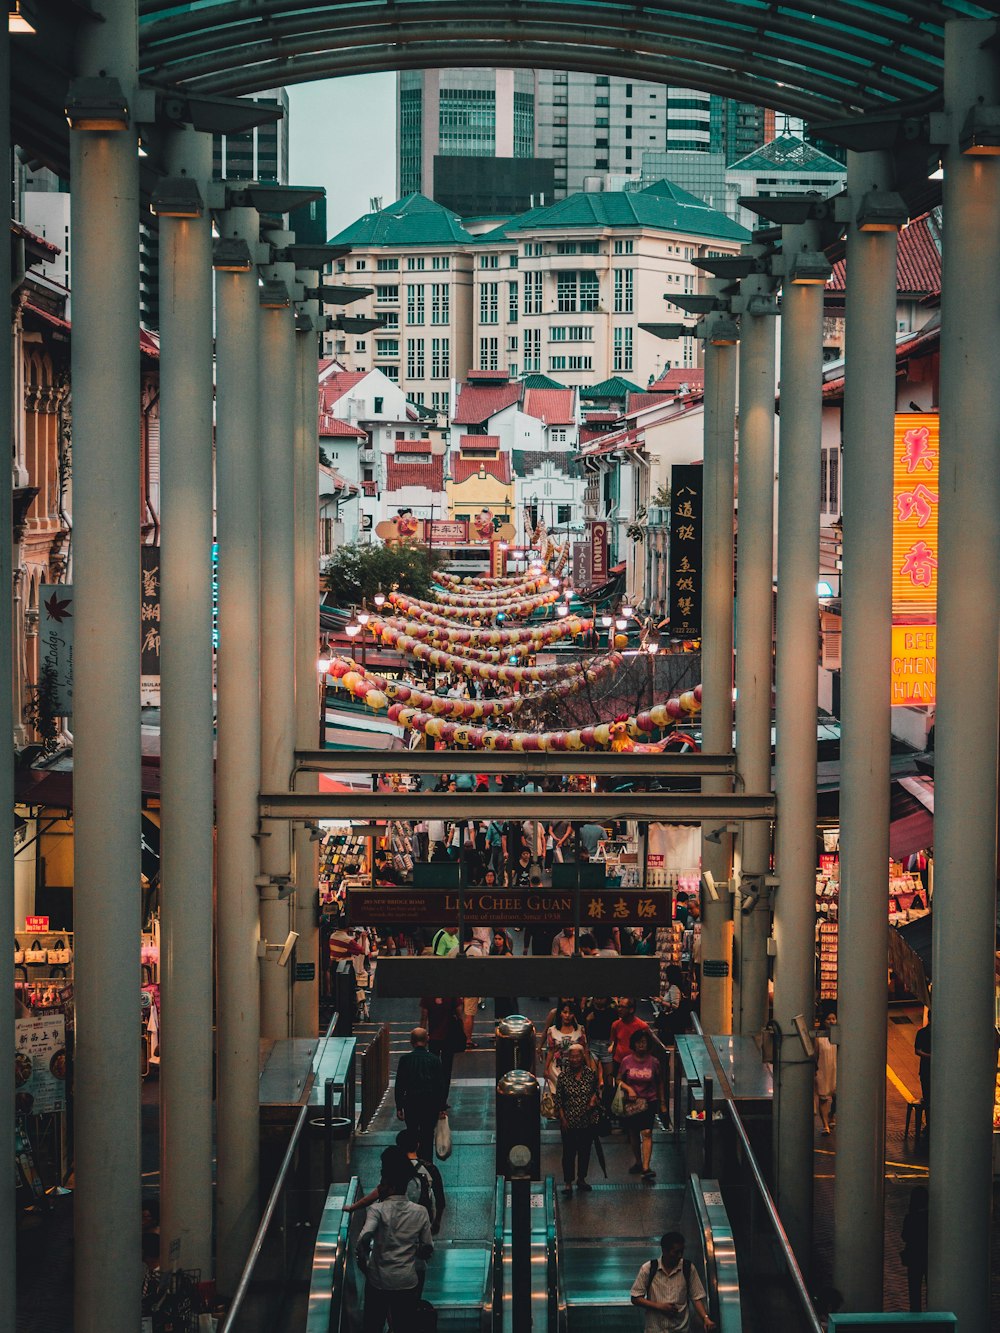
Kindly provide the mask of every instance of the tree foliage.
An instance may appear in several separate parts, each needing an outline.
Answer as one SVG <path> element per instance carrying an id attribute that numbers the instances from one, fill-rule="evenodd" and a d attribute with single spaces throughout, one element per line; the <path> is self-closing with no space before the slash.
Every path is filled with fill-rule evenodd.
<path id="1" fill-rule="evenodd" d="M 343 607 L 358 605 L 365 599 L 371 608 L 375 594 L 380 591 L 387 594 L 394 589 L 415 597 L 425 598 L 429 592 L 433 574 L 439 563 L 438 554 L 425 547 L 408 543 L 389 546 L 352 544 L 341 547 L 332 555 L 323 570 L 328 605 Z"/>

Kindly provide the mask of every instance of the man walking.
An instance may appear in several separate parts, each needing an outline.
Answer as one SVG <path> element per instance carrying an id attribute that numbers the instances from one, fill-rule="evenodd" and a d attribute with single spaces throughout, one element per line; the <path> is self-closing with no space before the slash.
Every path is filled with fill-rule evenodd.
<path id="1" fill-rule="evenodd" d="M 415 1326 L 420 1287 L 416 1261 L 428 1259 L 434 1253 L 428 1209 L 408 1200 L 405 1195 L 407 1181 L 390 1177 L 383 1182 L 383 1198 L 369 1207 L 357 1246 L 357 1263 L 365 1277 L 363 1333 L 383 1333 L 387 1316 L 394 1330 L 404 1330 Z"/>
<path id="2" fill-rule="evenodd" d="M 661 1238 L 661 1256 L 642 1265 L 630 1292 L 632 1304 L 645 1308 L 644 1333 L 686 1333 L 691 1326 L 690 1311 L 693 1305 L 706 1333 L 718 1327 L 708 1314 L 705 1290 L 697 1271 L 684 1257 L 685 1238 L 680 1232 L 667 1232 Z"/>
<path id="3" fill-rule="evenodd" d="M 428 1031 L 422 1027 L 416 1027 L 410 1034 L 411 1050 L 400 1058 L 395 1081 L 395 1101 L 398 1118 L 405 1121 L 407 1128 L 414 1131 L 418 1140 L 418 1156 L 431 1161 L 433 1152 L 433 1139 L 436 1122 L 444 1110 L 446 1097 L 443 1069 L 440 1058 L 428 1049 Z"/>
<path id="4" fill-rule="evenodd" d="M 589 1192 L 592 1188 L 586 1180 L 599 1098 L 598 1075 L 586 1064 L 583 1046 L 574 1042 L 567 1049 L 564 1065 L 557 1079 L 554 1097 L 562 1139 L 562 1161 L 564 1180 L 563 1195 L 571 1196 L 575 1175 L 578 1191 Z"/>

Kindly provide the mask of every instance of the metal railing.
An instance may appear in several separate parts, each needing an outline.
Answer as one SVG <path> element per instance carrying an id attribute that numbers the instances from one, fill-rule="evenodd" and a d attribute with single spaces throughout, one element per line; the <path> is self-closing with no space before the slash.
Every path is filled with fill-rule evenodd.
<path id="1" fill-rule="evenodd" d="M 492 1298 L 490 1328 L 493 1333 L 501 1333 L 503 1318 L 504 1286 L 504 1241 L 506 1221 L 505 1209 L 506 1205 L 506 1178 L 498 1175 L 496 1185 L 495 1200 L 494 1229 L 491 1258 Z"/>
<path id="2" fill-rule="evenodd" d="M 338 1185 L 331 1188 L 318 1231 L 314 1255 L 305 1333 L 340 1333 L 344 1323 L 343 1312 L 345 1290 L 348 1274 L 350 1217 L 345 1208 L 354 1200 L 358 1187 L 358 1178 L 353 1176 L 346 1186 Z"/>
<path id="3" fill-rule="evenodd" d="M 361 1104 L 359 1127 L 362 1131 L 369 1127 L 387 1091 L 389 1083 L 390 1028 L 388 1023 L 382 1023 L 378 1031 L 363 1052 L 361 1058 Z"/>
<path id="4" fill-rule="evenodd" d="M 562 1327 L 560 1316 L 565 1307 L 561 1289 L 560 1258 L 560 1235 L 555 1200 L 554 1178 L 550 1175 L 544 1179 L 544 1203 L 546 1258 L 547 1320 L 546 1325 L 547 1333 L 560 1333 Z"/>
<path id="5" fill-rule="evenodd" d="M 803 1276 L 757 1161 L 741 1117 L 732 1101 L 724 1102 L 725 1117 L 717 1126 L 719 1142 L 715 1155 L 715 1166 L 735 1239 L 744 1307 L 762 1327 L 780 1328 L 783 1333 L 822 1333 L 822 1328 L 811 1301 Z"/>
<path id="6" fill-rule="evenodd" d="M 688 1188 L 697 1229 L 701 1239 L 705 1285 L 709 1310 L 721 1333 L 742 1333 L 741 1299 L 738 1268 L 732 1231 L 717 1182 L 690 1174 Z"/>

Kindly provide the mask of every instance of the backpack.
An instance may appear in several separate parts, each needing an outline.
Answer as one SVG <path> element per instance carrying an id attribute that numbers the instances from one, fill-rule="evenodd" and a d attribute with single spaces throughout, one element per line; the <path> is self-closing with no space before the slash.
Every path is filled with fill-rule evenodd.
<path id="1" fill-rule="evenodd" d="M 419 1187 L 419 1196 L 416 1201 L 426 1209 L 430 1220 L 432 1233 L 436 1235 L 441 1226 L 443 1210 L 446 1202 L 441 1174 L 435 1164 L 418 1159 L 414 1162 L 414 1175 Z"/>
<path id="2" fill-rule="evenodd" d="M 644 1294 L 644 1298 L 648 1300 L 654 1278 L 659 1269 L 658 1257 L 650 1260 L 650 1269 L 647 1280 Z M 686 1258 L 682 1260 L 682 1267 L 686 1286 L 690 1293 L 690 1285 L 691 1263 Z"/>

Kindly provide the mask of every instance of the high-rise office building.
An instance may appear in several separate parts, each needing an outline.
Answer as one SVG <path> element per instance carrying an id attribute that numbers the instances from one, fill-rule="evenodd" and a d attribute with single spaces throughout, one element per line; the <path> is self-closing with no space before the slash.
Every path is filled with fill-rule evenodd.
<path id="1" fill-rule="evenodd" d="M 722 159 L 723 168 L 773 137 L 773 112 L 697 90 L 627 80 L 621 77 L 559 70 L 525 71 L 478 69 L 406 71 L 398 79 L 398 182 L 400 195 L 419 190 L 467 216 L 472 209 L 453 194 L 445 198 L 444 172 L 435 175 L 434 160 L 448 157 L 524 159 L 524 188 L 537 199 L 544 183 L 539 175 L 528 177 L 526 160 L 534 157 L 552 162 L 552 194 L 557 200 L 586 188 L 603 187 L 609 174 L 617 180 L 639 179 L 645 154 L 675 152 L 709 154 Z M 510 203 L 511 212 L 528 206 L 522 198 Z M 495 191 L 492 200 L 493 212 L 501 195 Z"/>
<path id="2" fill-rule="evenodd" d="M 248 99 L 260 104 L 281 107 L 282 115 L 278 122 L 268 123 L 246 132 L 214 136 L 213 155 L 213 174 L 215 178 L 233 181 L 265 181 L 285 184 L 289 183 L 289 101 L 286 89 L 278 88 L 255 94 Z"/>

